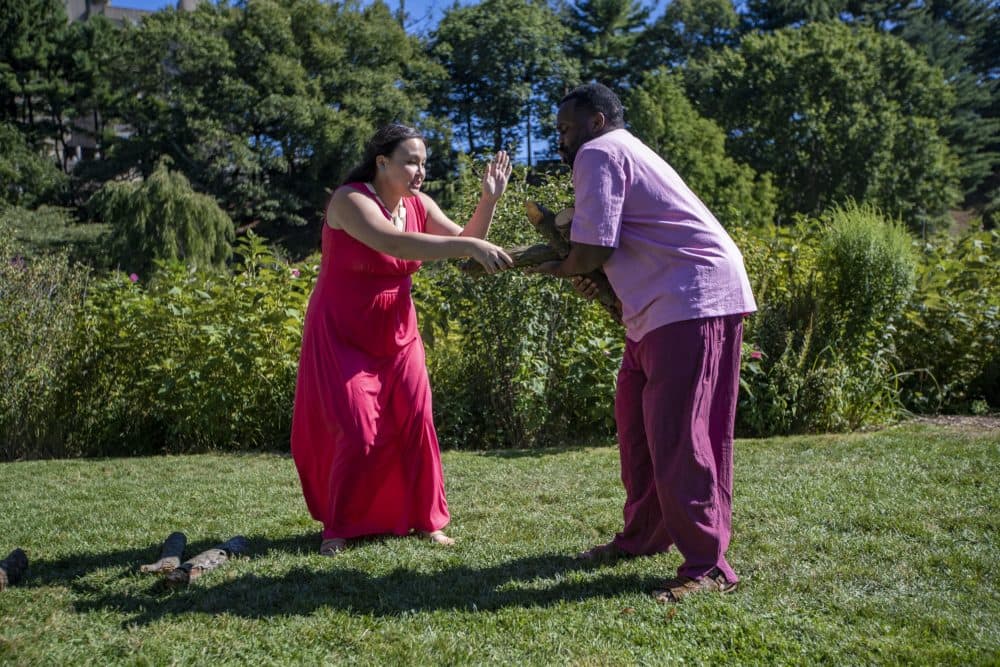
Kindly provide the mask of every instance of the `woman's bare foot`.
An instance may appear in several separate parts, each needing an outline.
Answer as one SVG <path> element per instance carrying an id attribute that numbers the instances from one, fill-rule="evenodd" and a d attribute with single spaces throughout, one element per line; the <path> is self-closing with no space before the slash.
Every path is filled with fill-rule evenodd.
<path id="1" fill-rule="evenodd" d="M 342 538 L 329 538 L 322 541 L 319 551 L 321 555 L 328 556 L 333 556 L 342 551 L 346 548 L 346 539 Z"/>
<path id="2" fill-rule="evenodd" d="M 420 535 L 425 538 L 438 545 L 447 546 L 452 546 L 455 544 L 455 540 L 449 537 L 441 530 L 437 530 L 431 532 L 421 531 Z"/>

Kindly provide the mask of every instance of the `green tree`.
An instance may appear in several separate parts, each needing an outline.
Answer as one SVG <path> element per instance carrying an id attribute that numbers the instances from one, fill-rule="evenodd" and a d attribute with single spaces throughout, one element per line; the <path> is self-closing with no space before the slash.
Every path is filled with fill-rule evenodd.
<path id="1" fill-rule="evenodd" d="M 779 211 L 786 219 L 797 213 L 815 213 L 848 198 L 875 205 L 892 216 L 901 215 L 912 225 L 943 214 L 957 199 L 957 162 L 941 132 L 955 97 L 938 69 L 932 67 L 901 40 L 866 28 L 854 28 L 837 23 L 821 23 L 767 34 L 745 36 L 739 50 L 726 50 L 689 69 L 688 89 L 695 94 L 703 112 L 727 129 L 732 156 L 762 172 L 770 172 L 780 187 Z"/>
<path id="2" fill-rule="evenodd" d="M 234 234 L 232 221 L 210 196 L 195 192 L 184 175 L 168 168 L 169 160 L 163 159 L 149 177 L 141 182 L 109 182 L 92 198 L 95 209 L 112 228 L 112 245 L 119 265 L 123 270 L 147 274 L 155 260 L 180 261 L 197 268 L 221 267 L 231 257 Z"/>
<path id="3" fill-rule="evenodd" d="M 643 69 L 653 69 L 665 63 L 682 64 L 693 58 L 700 58 L 709 52 L 736 45 L 740 37 L 740 21 L 731 0 L 673 0 L 649 30 L 639 51 L 647 55 L 642 61 Z"/>
<path id="4" fill-rule="evenodd" d="M 583 81 L 597 81 L 610 86 L 620 86 L 636 77 L 638 58 L 642 52 L 638 47 L 650 15 L 650 9 L 635 0 L 582 0 L 578 2 L 568 2 L 563 9 L 563 18 L 571 33 L 567 49 L 570 57 L 580 63 L 580 76 Z"/>
<path id="5" fill-rule="evenodd" d="M 427 103 L 420 86 L 433 70 L 418 41 L 407 36 L 384 3 L 376 2 L 361 9 L 357 2 L 333 4 L 312 0 L 251 0 L 234 7 L 203 2 L 195 12 L 159 11 L 138 26 L 127 30 L 125 51 L 117 66 L 117 75 L 124 83 L 120 115 L 136 132 L 118 143 L 112 152 L 116 174 L 135 169 L 148 176 L 161 155 L 168 155 L 198 190 L 211 194 L 239 225 L 296 224 L 317 219 L 328 189 L 337 183 L 358 157 L 375 126 L 394 120 L 417 123 Z"/>
<path id="6" fill-rule="evenodd" d="M 996 83 L 998 77 L 997 36 L 1000 25 L 1000 7 L 995 0 L 924 0 L 863 2 L 855 0 L 790 0 L 768 1 L 759 0 L 748 2 L 747 13 L 750 24 L 757 29 L 769 30 L 820 21 L 835 20 L 862 25 L 901 37 L 931 64 L 941 69 L 955 96 L 949 115 L 941 124 L 941 131 L 959 160 L 962 190 L 968 195 L 982 194 L 985 180 L 997 170 L 1000 153 L 1000 117 L 998 110 L 1000 87 Z"/>
<path id="7" fill-rule="evenodd" d="M 520 135 L 527 138 L 529 164 L 532 160 L 532 138 L 540 124 L 550 123 L 553 104 L 566 89 L 566 83 L 576 78 L 575 68 L 563 53 L 562 46 L 567 39 L 567 32 L 549 6 L 539 0 L 485 0 L 477 5 L 452 8 L 445 13 L 431 41 L 430 51 L 447 72 L 448 86 L 435 91 L 433 103 L 435 109 L 452 120 L 458 135 L 467 142 L 469 154 L 484 150 L 517 149 Z"/>
<path id="8" fill-rule="evenodd" d="M 0 0 L 0 114 L 0 120 L 14 125 L 20 130 L 32 150 L 51 152 L 61 162 L 64 156 L 63 105 L 59 101 L 65 96 L 66 84 L 58 75 L 58 60 L 59 44 L 63 40 L 67 22 L 62 2 L 58 0 Z"/>
<path id="9" fill-rule="evenodd" d="M 1000 165 L 1000 117 L 995 112 L 1000 90 L 996 82 L 996 63 L 989 65 L 977 55 L 997 41 L 996 25 L 991 33 L 990 19 L 1000 14 L 1000 5 L 986 0 L 937 0 L 932 2 L 912 3 L 892 30 L 934 65 L 942 69 L 955 94 L 955 101 L 950 116 L 943 124 L 942 131 L 960 161 L 960 174 L 963 192 L 973 194 Z"/>
<path id="10" fill-rule="evenodd" d="M 637 87 L 627 95 L 625 102 L 632 131 L 668 161 L 692 189 L 727 226 L 737 223 L 761 225 L 773 222 L 776 206 L 777 193 L 768 174 L 758 176 L 751 167 L 738 163 L 726 154 L 724 131 L 714 122 L 699 115 L 685 95 L 680 75 L 660 70 L 651 74 Z"/>
<path id="11" fill-rule="evenodd" d="M 48 68 L 50 59 L 56 51 L 59 37 L 66 24 L 66 15 L 61 0 L 0 0 L 0 105 L 3 120 L 16 123 L 30 130 L 45 117 L 38 100 L 39 89 L 45 86 L 44 71 Z"/>
<path id="12" fill-rule="evenodd" d="M 55 161 L 45 157 L 37 150 L 31 147 L 25 137 L 17 127 L 7 122 L 0 122 L 0 203 L 31 207 L 50 199 L 65 185 L 65 176 L 57 167 Z"/>
<path id="13" fill-rule="evenodd" d="M 119 104 L 120 90 L 112 81 L 112 66 L 119 57 L 123 36 L 122 32 L 103 16 L 95 16 L 85 21 L 69 24 L 59 48 L 59 74 L 69 85 L 68 109 L 71 113 L 70 129 L 73 133 L 92 139 L 95 145 L 95 157 L 99 159 L 103 156 L 105 144 L 115 132 L 107 126 L 109 122 L 114 123 L 113 113 Z"/>

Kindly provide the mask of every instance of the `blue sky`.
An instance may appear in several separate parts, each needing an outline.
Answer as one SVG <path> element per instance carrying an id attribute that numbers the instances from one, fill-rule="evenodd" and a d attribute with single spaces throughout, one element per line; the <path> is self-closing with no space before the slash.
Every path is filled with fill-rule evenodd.
<path id="1" fill-rule="evenodd" d="M 453 4 L 454 0 L 404 0 L 404 6 L 409 18 L 407 25 L 408 31 L 412 33 L 428 33 L 436 26 L 444 11 Z M 127 7 L 154 10 L 166 7 L 176 6 L 176 0 L 111 0 L 112 6 Z M 384 0 L 389 7 L 395 10 L 398 5 L 399 0 Z M 468 2 L 462 2 L 459 4 L 468 4 Z"/>

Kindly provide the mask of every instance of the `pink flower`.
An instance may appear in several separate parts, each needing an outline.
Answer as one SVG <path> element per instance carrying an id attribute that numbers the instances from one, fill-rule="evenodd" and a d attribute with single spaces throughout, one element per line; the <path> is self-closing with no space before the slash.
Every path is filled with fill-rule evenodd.
<path id="1" fill-rule="evenodd" d="M 139 276 L 135 273 L 131 273 L 129 276 L 129 280 L 133 283 L 134 283 L 138 282 L 139 278 Z"/>
<path id="2" fill-rule="evenodd" d="M 761 351 L 755 350 L 750 353 L 750 359 L 754 360 L 758 360 L 762 359 L 763 355 Z"/>
<path id="3" fill-rule="evenodd" d="M 298 268 L 295 268 L 291 269 L 291 274 L 293 278 L 299 278 L 301 274 L 299 269 Z"/>

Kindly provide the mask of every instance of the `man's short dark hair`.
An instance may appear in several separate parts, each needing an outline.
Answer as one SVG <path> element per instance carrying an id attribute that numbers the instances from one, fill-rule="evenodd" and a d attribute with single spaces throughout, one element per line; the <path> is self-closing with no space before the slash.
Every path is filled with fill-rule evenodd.
<path id="1" fill-rule="evenodd" d="M 592 112 L 600 112 L 605 116 L 606 122 L 611 127 L 624 127 L 624 108 L 618 96 L 609 88 L 597 82 L 579 86 L 566 95 L 560 102 L 560 106 L 569 101 L 574 100 L 577 108 L 582 108 Z"/>

